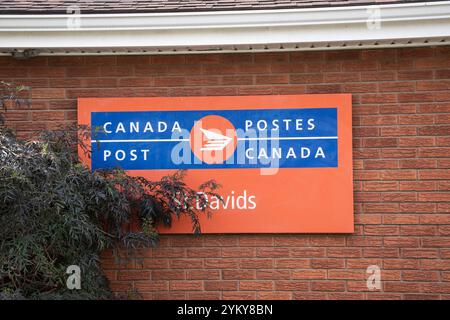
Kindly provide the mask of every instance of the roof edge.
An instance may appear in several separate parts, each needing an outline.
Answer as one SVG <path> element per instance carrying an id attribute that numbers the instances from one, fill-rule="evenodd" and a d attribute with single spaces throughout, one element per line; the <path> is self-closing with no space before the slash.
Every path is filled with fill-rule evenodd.
<path id="1" fill-rule="evenodd" d="M 0 15 L 0 51 L 7 52 L 28 49 L 36 49 L 42 53 L 62 51 L 66 52 L 93 51 L 133 51 L 166 52 L 171 53 L 180 49 L 184 52 L 203 50 L 235 50 L 244 46 L 300 49 L 318 45 L 328 48 L 346 44 L 367 43 L 388 42 L 393 40 L 407 43 L 415 39 L 445 44 L 450 35 L 450 1 L 416 3 L 298 9 L 165 13 L 102 14 L 76 15 Z"/>

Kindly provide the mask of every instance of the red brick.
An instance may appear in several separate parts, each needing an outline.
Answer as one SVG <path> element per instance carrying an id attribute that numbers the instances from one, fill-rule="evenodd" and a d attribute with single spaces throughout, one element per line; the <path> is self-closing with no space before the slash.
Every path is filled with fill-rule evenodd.
<path id="1" fill-rule="evenodd" d="M 424 283 L 422 286 L 424 292 L 435 293 L 437 293 L 450 294 L 450 283 Z"/>
<path id="2" fill-rule="evenodd" d="M 118 272 L 117 280 L 150 280 L 150 271 L 127 270 L 122 270 Z"/>
<path id="3" fill-rule="evenodd" d="M 168 281 L 138 281 L 134 282 L 134 288 L 139 292 L 163 291 L 169 289 L 169 286 Z"/>
<path id="4" fill-rule="evenodd" d="M 186 57 L 182 55 L 156 55 L 150 57 L 151 61 L 151 63 L 156 64 L 182 64 L 186 62 Z M 197 59 L 199 58 L 193 57 L 194 58 L 190 58 L 190 60 Z"/>
<path id="5" fill-rule="evenodd" d="M 437 164 L 437 161 L 433 159 L 408 159 L 406 160 L 400 160 L 399 165 L 400 163 L 400 168 L 415 169 L 423 169 L 436 168 Z M 422 180 L 422 176 L 421 176 L 424 172 L 425 171 L 420 171 L 419 176 Z"/>
<path id="6" fill-rule="evenodd" d="M 419 107 L 419 111 L 422 113 L 446 113 L 450 112 L 450 104 L 448 103 L 443 104 L 439 103 L 435 104 L 428 104 L 420 105 Z"/>
<path id="7" fill-rule="evenodd" d="M 417 196 L 415 193 L 405 192 L 394 192 L 390 193 L 386 193 L 382 194 L 382 198 L 381 199 L 382 201 L 391 202 L 410 202 L 417 201 Z"/>
<path id="8" fill-rule="evenodd" d="M 382 159 L 383 158 L 415 158 L 417 155 L 417 151 L 416 149 L 394 148 L 396 149 L 386 148 L 385 148 L 381 150 Z M 388 171 L 390 172 L 385 172 L 388 173 L 393 171 Z M 383 174 L 385 173 L 384 171 Z"/>
<path id="9" fill-rule="evenodd" d="M 263 281 L 257 280 L 259 281 L 239 281 L 239 290 L 246 291 L 272 291 L 274 286 L 272 281 Z"/>
<path id="10" fill-rule="evenodd" d="M 364 147 L 377 147 L 375 148 L 384 147 L 393 147 L 397 146 L 398 142 L 399 141 L 395 138 L 365 138 L 363 142 Z"/>
<path id="11" fill-rule="evenodd" d="M 310 264 L 309 260 L 305 259 L 277 259 L 276 262 L 276 268 L 283 269 L 292 269 L 307 268 L 311 265 Z"/>
<path id="12" fill-rule="evenodd" d="M 403 271 L 402 274 L 402 280 L 407 281 L 438 281 L 439 279 L 439 274 L 438 272 L 424 271 Z"/>
<path id="13" fill-rule="evenodd" d="M 408 237 L 385 237 L 383 241 L 385 247 L 411 247 L 409 248 L 419 247 L 419 240 L 418 238 Z"/>
<path id="14" fill-rule="evenodd" d="M 382 115 L 378 116 L 371 116 L 363 117 L 361 121 L 361 125 L 370 126 L 389 125 L 393 125 L 397 124 L 398 119 L 397 116 L 391 115 Z"/>
<path id="15" fill-rule="evenodd" d="M 421 170 L 419 173 L 419 178 L 422 180 L 450 180 L 450 170 L 444 170 Z"/>
<path id="16" fill-rule="evenodd" d="M 310 269 L 307 269 L 303 270 L 293 270 L 292 273 L 292 279 L 303 280 L 315 279 L 319 280 L 326 279 L 327 275 L 327 271 L 326 270 L 316 269 L 314 270 Z"/>
<path id="17" fill-rule="evenodd" d="M 386 94 L 363 94 L 361 98 L 361 103 L 366 104 L 378 104 L 376 103 L 383 104 L 389 104 L 396 103 L 397 101 L 397 96 L 398 95 L 394 94 L 384 93 Z"/>
<path id="18" fill-rule="evenodd" d="M 186 83 L 186 79 L 187 78 L 178 76 L 178 77 L 173 76 L 171 77 L 156 77 L 154 78 L 154 82 L 155 86 L 161 87 L 165 87 L 182 86 Z"/>
<path id="19" fill-rule="evenodd" d="M 185 271 L 183 270 L 155 270 L 153 271 L 152 272 L 152 280 L 182 280 L 186 278 Z"/>
<path id="20" fill-rule="evenodd" d="M 221 256 L 220 251 L 220 249 L 212 248 L 194 248 L 190 249 L 187 249 L 187 257 L 192 258 L 212 258 L 219 257 Z"/>
<path id="21" fill-rule="evenodd" d="M 290 82 L 295 84 L 296 83 L 302 84 L 309 83 L 319 83 L 323 81 L 323 75 L 319 73 L 314 73 L 312 74 L 299 74 L 291 75 L 290 78 Z"/>
<path id="22" fill-rule="evenodd" d="M 434 249 L 415 249 L 403 248 L 405 249 L 401 249 L 401 256 L 402 258 L 415 259 L 435 259 L 439 257 L 439 253 L 438 250 Z"/>
<path id="23" fill-rule="evenodd" d="M 399 71 L 398 74 L 398 79 L 401 80 L 415 80 L 428 79 L 432 79 L 433 77 L 433 73 L 432 71 L 428 71 L 422 70 L 418 71 L 414 70 L 415 71 Z"/>
<path id="24" fill-rule="evenodd" d="M 203 285 L 202 281 L 191 281 L 173 280 L 175 281 L 170 281 L 170 290 L 173 291 L 200 291 L 203 289 Z M 205 290 L 207 290 L 206 287 L 206 281 L 205 284 Z"/>
<path id="25" fill-rule="evenodd" d="M 444 247 L 442 248 L 450 247 L 450 238 L 447 238 L 440 237 L 436 238 L 423 238 L 422 241 L 422 246 L 425 247 Z"/>
<path id="26" fill-rule="evenodd" d="M 340 269 L 345 267 L 345 261 L 342 259 L 311 259 L 311 267 L 314 269 Z"/>
<path id="27" fill-rule="evenodd" d="M 311 236 L 310 241 L 311 245 L 314 246 L 341 246 L 345 245 L 345 238 L 342 236 L 329 236 L 322 235 L 318 236 Z"/>
<path id="28" fill-rule="evenodd" d="M 362 253 L 361 249 L 357 248 L 328 248 L 327 251 L 327 257 L 330 258 L 357 258 L 361 257 Z"/>
<path id="29" fill-rule="evenodd" d="M 36 89 L 32 89 L 32 98 L 35 99 L 62 99 L 66 98 L 65 89 L 61 88 L 34 88 Z"/>
<path id="30" fill-rule="evenodd" d="M 388 182 L 382 181 L 367 181 L 365 182 L 364 183 L 364 188 L 363 186 L 364 191 L 394 191 L 398 190 L 398 182 L 392 181 L 391 182 L 387 181 Z"/>
<path id="31" fill-rule="evenodd" d="M 179 83 L 179 82 L 178 78 L 176 81 L 177 85 L 196 86 L 212 86 L 219 85 L 220 81 L 220 77 L 210 76 L 185 76 L 184 79 L 185 80 L 183 83 Z M 156 82 L 155 80 L 155 85 L 159 85 Z"/>
<path id="32" fill-rule="evenodd" d="M 418 194 L 418 199 L 419 201 L 432 202 L 438 202 L 443 201 L 441 202 L 446 202 L 450 201 L 450 193 L 446 192 L 442 192 L 428 193 L 423 192 Z"/>
<path id="33" fill-rule="evenodd" d="M 383 226 L 379 225 L 381 226 L 365 226 L 364 229 L 364 234 L 367 235 L 394 235 L 398 234 L 399 230 L 400 229 L 396 226 Z"/>
<path id="34" fill-rule="evenodd" d="M 442 57 L 436 57 L 432 58 L 424 58 L 416 59 L 416 60 L 415 64 L 417 68 L 448 68 L 450 63 L 449 62 L 445 57 L 441 58 Z"/>
<path id="35" fill-rule="evenodd" d="M 256 273 L 256 278 L 259 280 L 285 280 L 290 278 L 290 271 L 288 270 L 257 270 Z"/>
<path id="36" fill-rule="evenodd" d="M 415 82 L 404 82 L 399 81 L 395 82 L 383 82 L 379 83 L 379 91 L 382 92 L 406 92 L 415 91 L 416 86 Z"/>
<path id="37" fill-rule="evenodd" d="M 255 300 L 256 298 L 256 293 L 252 292 L 230 292 L 224 291 L 222 294 L 222 298 L 225 300 Z"/>
<path id="38" fill-rule="evenodd" d="M 367 295 L 368 300 L 398 300 L 402 299 L 402 294 L 388 294 L 372 292 Z"/>
<path id="39" fill-rule="evenodd" d="M 395 248 L 365 248 L 363 252 L 363 256 L 369 258 L 381 258 L 379 257 L 388 258 L 399 258 L 399 250 Z"/>
<path id="40" fill-rule="evenodd" d="M 66 76 L 69 77 L 96 77 L 100 76 L 100 69 L 97 67 L 81 67 L 77 66 L 79 67 L 70 67 L 66 69 Z"/>
<path id="41" fill-rule="evenodd" d="M 64 120 L 65 118 L 65 113 L 62 111 L 36 111 L 32 113 L 33 122 L 34 121 L 51 121 Z"/>
<path id="42" fill-rule="evenodd" d="M 327 294 L 322 292 L 294 292 L 293 295 L 293 299 L 298 300 L 326 300 L 327 298 Z"/>
<path id="43" fill-rule="evenodd" d="M 205 291 L 236 291 L 238 288 L 238 282 L 236 281 L 205 281 L 204 283 L 204 287 Z"/>
<path id="44" fill-rule="evenodd" d="M 436 70 L 435 73 L 435 78 L 438 79 L 450 79 L 450 70 Z"/>
<path id="45" fill-rule="evenodd" d="M 448 114 L 441 115 L 443 114 L 439 115 L 435 115 L 434 118 L 434 122 L 437 124 L 450 124 L 450 115 Z"/>
<path id="46" fill-rule="evenodd" d="M 187 272 L 186 279 L 191 280 L 219 280 L 220 278 L 220 274 L 219 270 L 188 270 Z"/>
<path id="47" fill-rule="evenodd" d="M 433 101 L 435 99 L 434 98 L 433 94 L 429 93 L 399 93 L 398 96 L 398 101 L 401 103 L 416 102 L 420 103 Z"/>
<path id="48" fill-rule="evenodd" d="M 158 257 L 165 258 L 181 258 L 186 256 L 185 253 L 185 249 L 179 248 L 164 248 L 158 247 L 154 249 L 153 253 L 153 257 L 158 258 Z"/>
<path id="49" fill-rule="evenodd" d="M 362 270 L 329 270 L 328 273 L 328 279 L 339 280 L 365 280 L 366 276 L 367 276 L 365 272 Z"/>
<path id="50" fill-rule="evenodd" d="M 17 130 L 20 137 L 27 137 L 39 129 L 53 129 L 76 121 L 77 97 L 189 96 L 218 95 L 331 93 L 352 92 L 355 220 L 355 232 L 351 235 L 234 235 L 164 236 L 158 249 L 136 251 L 130 262 L 122 265 L 116 264 L 111 255 L 103 257 L 105 272 L 111 280 L 111 288 L 117 292 L 127 292 L 133 288 L 143 289 L 143 298 L 156 299 L 325 299 L 428 299 L 449 298 L 450 268 L 449 184 L 450 152 L 450 109 L 448 47 L 436 47 L 367 50 L 247 54 L 227 54 L 85 57 L 44 57 L 27 61 L 17 61 L 7 57 L 0 58 L 0 74 L 19 83 L 33 87 L 31 106 L 11 106 L 6 115 L 8 125 Z M 382 266 L 383 292 L 369 292 L 366 286 L 366 268 L 373 264 Z M 239 292 L 240 280 L 246 291 Z M 319 289 L 324 291 L 302 291 Z"/>
<path id="51" fill-rule="evenodd" d="M 270 257 L 276 258 L 279 257 L 288 257 L 289 255 L 289 249 L 285 248 L 260 248 L 262 249 L 257 249 L 257 257 L 263 257 L 261 258 Z"/>
<path id="52" fill-rule="evenodd" d="M 305 281 L 299 281 L 291 280 L 289 281 L 283 280 L 279 281 L 275 281 L 275 290 L 278 291 L 309 291 L 309 283 Z"/>
<path id="53" fill-rule="evenodd" d="M 416 135 L 418 130 L 414 127 L 384 127 L 382 128 L 381 129 L 381 136 L 389 137 L 398 136 L 407 136 Z"/>
<path id="54" fill-rule="evenodd" d="M 256 271 L 254 270 L 223 270 L 222 272 L 222 276 L 223 280 L 242 280 L 240 279 L 248 280 L 246 279 L 251 280 L 256 279 Z"/>
<path id="55" fill-rule="evenodd" d="M 368 203 L 364 204 L 364 209 L 365 213 L 382 213 L 399 212 L 399 205 L 395 203 Z"/>
<path id="56" fill-rule="evenodd" d="M 383 261 L 383 269 L 398 269 L 402 270 L 411 269 L 418 269 L 419 267 L 419 261 L 417 260 L 396 259 L 395 259 L 388 259 Z"/>
<path id="57" fill-rule="evenodd" d="M 222 257 L 255 257 L 255 249 L 253 248 L 240 248 L 236 247 L 238 248 L 223 248 L 222 251 Z"/>
<path id="58" fill-rule="evenodd" d="M 290 252 L 292 257 L 300 258 L 304 258 L 317 257 L 315 258 L 325 257 L 325 249 L 323 248 L 292 248 Z"/>
<path id="59" fill-rule="evenodd" d="M 430 158 L 446 158 L 450 157 L 450 148 L 421 148 L 419 151 L 419 157 Z"/>
<path id="60" fill-rule="evenodd" d="M 239 264 L 239 261 L 235 259 L 205 259 L 204 262 L 204 266 L 205 268 L 218 269 L 230 269 L 237 268 Z"/>
<path id="61" fill-rule="evenodd" d="M 199 259 L 171 259 L 169 263 L 169 267 L 173 269 L 193 269 L 202 268 L 203 266 L 203 260 Z"/>
<path id="62" fill-rule="evenodd" d="M 237 95 L 238 91 L 239 90 L 235 87 L 207 87 L 203 89 L 203 94 L 209 96 L 222 96 L 233 95 Z"/>
<path id="63" fill-rule="evenodd" d="M 450 131 L 450 126 L 442 125 L 432 125 L 434 126 L 429 126 L 419 127 L 419 132 L 418 130 L 419 135 L 424 135 L 429 136 L 431 135 L 444 136 L 448 135 Z"/>
<path id="64" fill-rule="evenodd" d="M 382 222 L 382 218 L 381 215 L 371 214 L 358 214 L 357 216 L 356 214 L 354 220 L 356 225 L 379 224 L 383 223 Z M 379 199 L 375 200 L 378 201 L 378 200 Z"/>
<path id="65" fill-rule="evenodd" d="M 400 211 L 403 212 L 409 212 L 426 213 L 430 213 L 435 212 L 436 208 L 436 204 L 420 203 L 403 203 L 401 204 L 400 205 Z"/>
<path id="66" fill-rule="evenodd" d="M 399 141 L 398 145 L 402 147 L 417 147 L 428 146 L 432 146 L 434 145 L 435 139 L 434 138 L 426 137 L 402 137 L 398 139 L 400 140 Z"/>
<path id="67" fill-rule="evenodd" d="M 309 93 L 340 93 L 341 91 L 341 85 L 335 84 L 312 84 L 306 86 L 306 92 Z"/>
<path id="68" fill-rule="evenodd" d="M 270 64 L 239 64 L 241 65 L 237 65 L 237 73 L 242 74 L 265 74 L 270 73 Z"/>
<path id="69" fill-rule="evenodd" d="M 367 288 L 367 286 L 365 278 L 362 282 L 361 280 L 355 281 L 347 281 L 346 286 L 347 284 L 347 291 L 350 292 L 367 292 L 371 291 Z"/>
<path id="70" fill-rule="evenodd" d="M 238 75 L 236 76 L 223 76 L 222 79 L 222 84 L 227 85 L 252 85 L 253 83 L 253 78 L 252 76 Z"/>
<path id="71" fill-rule="evenodd" d="M 383 283 L 385 292 L 405 292 L 409 293 L 410 292 L 419 292 L 420 290 L 420 284 L 415 283 L 403 282 L 385 282 L 384 285 Z"/>
<path id="72" fill-rule="evenodd" d="M 274 244 L 275 246 L 286 247 L 303 247 L 308 245 L 309 241 L 307 237 L 286 235 L 288 236 L 275 236 L 274 239 Z"/>
<path id="73" fill-rule="evenodd" d="M 311 290 L 314 291 L 337 292 L 341 292 L 345 290 L 345 282 L 343 281 L 312 281 L 311 284 Z"/>
<path id="74" fill-rule="evenodd" d="M 335 72 L 333 73 L 325 73 L 324 80 L 324 82 L 328 82 L 326 83 L 333 82 L 341 83 L 344 82 L 359 82 L 360 80 L 360 75 L 359 73 L 351 72 L 345 73 Z"/>
<path id="75" fill-rule="evenodd" d="M 221 295 L 220 292 L 189 292 L 188 295 L 188 299 L 191 300 L 220 300 Z"/>
<path id="76" fill-rule="evenodd" d="M 287 75 L 282 74 L 284 75 L 257 75 L 255 79 L 255 83 L 258 84 L 285 84 L 289 83 L 289 75 L 285 74 Z"/>
<path id="77" fill-rule="evenodd" d="M 430 226 L 414 225 L 416 226 L 401 226 L 400 229 L 400 234 L 403 235 L 410 236 L 414 236 L 421 235 L 419 236 L 430 235 L 435 235 L 436 233 L 436 227 Z M 422 217 L 420 219 L 422 222 Z"/>
<path id="78" fill-rule="evenodd" d="M 417 215 L 411 214 L 392 214 L 388 215 L 384 215 L 383 218 L 383 223 L 386 224 L 398 225 L 405 224 L 418 224 L 419 222 L 419 218 Z"/>
<path id="79" fill-rule="evenodd" d="M 170 292 L 154 292 L 150 298 L 149 296 L 149 299 L 154 300 L 186 300 L 186 293 L 184 292 L 172 292 L 168 291 Z"/>
<path id="80" fill-rule="evenodd" d="M 240 260 L 239 264 L 242 269 L 248 269 L 246 268 L 253 269 L 268 269 L 273 268 L 275 262 L 271 259 L 243 259 L 241 260 Z"/>
<path id="81" fill-rule="evenodd" d="M 305 72 L 305 64 L 301 63 L 294 62 L 292 63 L 281 63 L 271 64 L 271 72 L 274 73 L 298 73 Z"/>
<path id="82" fill-rule="evenodd" d="M 383 114 L 411 114 L 416 113 L 416 106 L 413 104 L 403 104 L 399 105 L 395 104 L 393 105 L 384 105 L 380 106 L 380 113 Z"/>
<path id="83" fill-rule="evenodd" d="M 375 115 L 379 114 L 379 112 L 380 106 L 376 105 L 362 105 L 356 104 L 352 106 L 353 108 L 352 112 L 354 116 L 357 115 Z"/>
<path id="84" fill-rule="evenodd" d="M 239 239 L 239 245 L 242 246 L 260 247 L 261 246 L 272 246 L 273 244 L 273 239 L 272 237 L 264 236 L 255 236 L 249 235 L 247 236 L 240 236 Z"/>
<path id="85" fill-rule="evenodd" d="M 258 292 L 257 297 L 257 299 L 266 300 L 288 300 L 292 299 L 292 294 L 291 292 L 287 292 L 276 291 L 272 292 Z"/>

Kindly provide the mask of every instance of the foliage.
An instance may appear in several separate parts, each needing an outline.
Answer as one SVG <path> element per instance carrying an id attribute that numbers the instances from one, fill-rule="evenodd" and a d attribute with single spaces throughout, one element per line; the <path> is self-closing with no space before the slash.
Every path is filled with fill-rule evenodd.
<path id="1" fill-rule="evenodd" d="M 25 104 L 23 103 L 29 104 L 29 99 L 24 99 L 24 96 L 26 96 L 26 93 L 29 92 L 30 87 L 22 85 L 17 85 L 13 83 L 4 81 L 0 81 L 0 109 L 6 110 L 6 106 L 7 102 L 16 105 Z M 0 124 L 2 123 L 2 119 L 0 114 Z"/>
<path id="2" fill-rule="evenodd" d="M 150 181 L 141 177 L 130 177 L 121 170 L 97 170 L 93 172 L 79 162 L 74 150 L 86 131 L 81 131 L 78 135 L 68 130 L 57 132 L 45 132 L 39 141 L 20 142 L 11 131 L 0 126 L 0 299 L 23 297 L 29 299 L 99 299 L 112 297 L 100 267 L 99 254 L 106 248 L 132 248 L 155 246 L 158 240 L 157 225 L 170 225 L 175 217 L 188 216 L 192 222 L 193 232 L 201 232 L 198 218 L 198 214 L 209 214 L 206 198 L 196 196 L 198 192 L 218 196 L 215 191 L 219 186 L 213 181 L 208 181 L 195 190 L 184 183 L 185 171 L 179 171 L 158 181 Z M 81 267 L 82 290 L 67 290 L 66 285 L 66 268 L 70 265 L 77 265 Z"/>

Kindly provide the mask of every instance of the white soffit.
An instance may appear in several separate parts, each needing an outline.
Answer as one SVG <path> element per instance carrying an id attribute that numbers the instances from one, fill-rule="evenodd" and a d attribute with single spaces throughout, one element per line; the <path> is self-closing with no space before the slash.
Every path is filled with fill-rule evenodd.
<path id="1" fill-rule="evenodd" d="M 8 54 L 34 48 L 39 55 L 120 54 L 150 54 L 252 51 L 281 51 L 368 48 L 443 45 L 450 44 L 450 1 L 403 4 L 337 7 L 305 9 L 228 11 L 172 13 L 124 14 L 91 14 L 65 15 L 0 15 L 0 54 Z"/>

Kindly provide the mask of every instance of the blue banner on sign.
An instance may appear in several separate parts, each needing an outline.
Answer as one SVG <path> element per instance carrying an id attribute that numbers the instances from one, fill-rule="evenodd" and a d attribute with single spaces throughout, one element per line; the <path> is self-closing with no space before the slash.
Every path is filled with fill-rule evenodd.
<path id="1" fill-rule="evenodd" d="M 275 167 L 284 168 L 319 167 L 338 167 L 337 108 L 312 108 L 310 109 L 278 109 L 167 111 L 95 112 L 91 113 L 92 139 L 92 169 L 118 167 L 128 170 L 160 169 L 257 168 Z M 209 162 L 204 160 L 200 155 L 205 153 L 214 154 L 225 153 L 224 161 Z M 202 135 L 199 147 L 193 140 L 194 128 L 199 128 L 196 132 Z M 213 130 L 216 124 L 223 126 L 218 130 Z"/>

